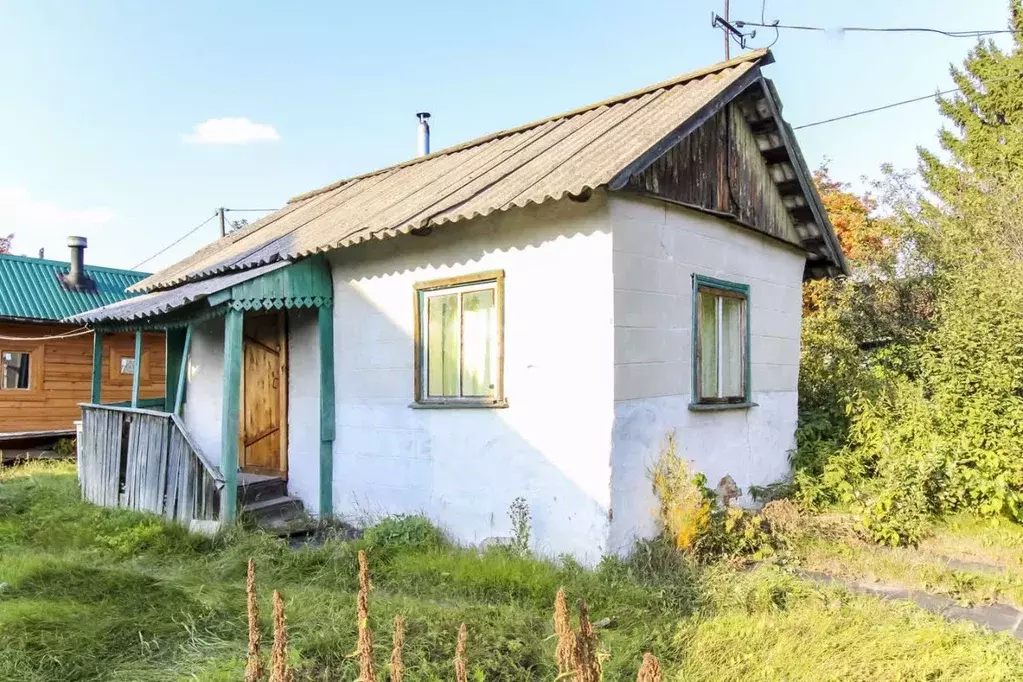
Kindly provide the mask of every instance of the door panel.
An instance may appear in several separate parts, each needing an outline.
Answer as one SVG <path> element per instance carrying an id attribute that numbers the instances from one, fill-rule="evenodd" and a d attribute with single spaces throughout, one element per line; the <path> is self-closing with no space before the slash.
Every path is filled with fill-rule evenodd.
<path id="1" fill-rule="evenodd" d="M 286 343 L 284 315 L 281 311 L 263 314 L 247 315 L 244 320 L 241 424 L 239 449 L 241 469 L 246 472 L 286 476 L 286 426 L 287 418 L 286 409 L 287 387 Z"/>

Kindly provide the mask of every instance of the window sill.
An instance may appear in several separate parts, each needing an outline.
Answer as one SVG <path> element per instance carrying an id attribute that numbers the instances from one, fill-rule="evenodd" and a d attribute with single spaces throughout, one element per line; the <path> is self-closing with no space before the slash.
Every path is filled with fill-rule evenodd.
<path id="1" fill-rule="evenodd" d="M 504 409 L 509 407 L 507 400 L 500 400 L 491 402 L 440 401 L 430 402 L 412 402 L 407 406 L 412 409 Z"/>
<path id="2" fill-rule="evenodd" d="M 701 412 L 710 412 L 748 409 L 759 405 L 753 402 L 742 402 L 740 403 L 691 403 L 687 406 L 690 411 Z"/>

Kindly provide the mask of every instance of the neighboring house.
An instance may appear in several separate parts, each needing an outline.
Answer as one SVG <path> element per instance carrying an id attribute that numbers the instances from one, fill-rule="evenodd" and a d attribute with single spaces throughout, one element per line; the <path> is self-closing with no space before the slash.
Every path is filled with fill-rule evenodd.
<path id="1" fill-rule="evenodd" d="M 509 506 L 520 495 L 530 506 L 533 548 L 545 554 L 570 553 L 587 562 L 629 549 L 636 538 L 654 533 L 654 501 L 647 472 L 668 433 L 676 431 L 683 454 L 714 483 L 728 474 L 745 490 L 786 476 L 796 420 L 802 280 L 843 273 L 844 259 L 771 83 L 760 73 L 772 55 L 761 50 L 651 87 L 332 184 L 291 200 L 286 206 L 132 287 L 145 295 L 73 318 L 100 328 L 170 329 L 187 360 L 176 423 L 209 463 L 223 518 L 235 514 L 238 472 L 286 477 L 287 492 L 312 512 L 358 519 L 422 511 L 462 543 L 510 535 Z M 180 517 L 181 509 L 157 502 L 151 509 Z"/>
<path id="2" fill-rule="evenodd" d="M 81 326 L 62 322 L 66 317 L 132 297 L 124 290 L 147 277 L 147 273 L 84 265 L 85 238 L 73 237 L 68 241 L 72 251 L 72 262 L 63 262 L 0 253 L 0 434 L 54 431 L 73 432 L 75 422 L 81 415 L 79 403 L 88 402 L 93 394 L 93 335 Z M 135 341 L 135 334 L 116 334 L 109 339 L 106 352 L 102 357 L 101 388 L 108 399 L 128 401 L 132 398 Z M 162 398 L 165 391 L 165 361 L 162 332 L 144 335 L 139 392 L 142 398 Z"/>

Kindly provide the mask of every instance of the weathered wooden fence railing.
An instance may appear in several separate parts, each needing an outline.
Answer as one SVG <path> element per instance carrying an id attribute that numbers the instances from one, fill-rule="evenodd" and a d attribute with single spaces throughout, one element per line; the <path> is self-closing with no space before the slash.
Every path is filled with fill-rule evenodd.
<path id="1" fill-rule="evenodd" d="M 82 403 L 83 419 L 78 465 L 80 485 L 84 499 L 99 505 L 149 511 L 187 525 L 193 520 L 218 520 L 221 516 L 221 490 L 225 482 L 219 469 L 211 464 L 191 439 L 178 415 L 144 409 Z"/>

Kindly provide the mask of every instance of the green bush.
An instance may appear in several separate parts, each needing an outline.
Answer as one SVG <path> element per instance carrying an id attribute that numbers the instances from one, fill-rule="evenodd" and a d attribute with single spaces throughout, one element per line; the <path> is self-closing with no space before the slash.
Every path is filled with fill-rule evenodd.
<path id="1" fill-rule="evenodd" d="M 859 512 L 864 529 L 877 541 L 892 545 L 918 542 L 929 518 L 958 512 L 1023 521 L 1023 247 L 1013 252 L 1012 243 L 1023 244 L 1023 189 L 1008 185 L 979 192 L 963 191 L 956 213 L 918 213 L 916 226 L 934 269 L 927 279 L 933 292 L 929 323 L 914 341 L 862 349 L 853 342 L 858 333 L 847 290 L 856 289 L 854 284 L 807 285 L 813 301 L 804 330 L 799 423 L 792 460 L 798 500 L 810 507 L 842 504 Z"/>
<path id="2" fill-rule="evenodd" d="M 368 548 L 414 550 L 440 549 L 449 545 L 441 532 L 426 517 L 419 515 L 397 515 L 385 518 L 366 530 L 363 537 Z"/>

